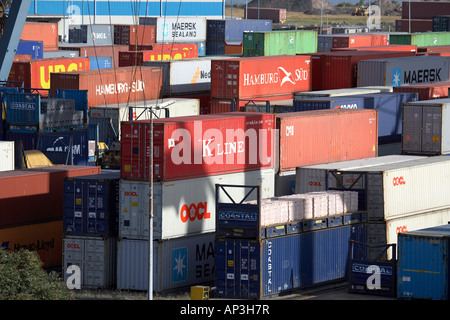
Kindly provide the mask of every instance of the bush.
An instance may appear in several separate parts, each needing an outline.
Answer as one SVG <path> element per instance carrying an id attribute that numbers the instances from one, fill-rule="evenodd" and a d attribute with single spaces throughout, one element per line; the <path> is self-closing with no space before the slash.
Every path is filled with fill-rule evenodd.
<path id="1" fill-rule="evenodd" d="M 73 299 L 70 291 L 55 272 L 46 273 L 42 268 L 43 263 L 35 251 L 21 250 L 12 254 L 6 250 L 0 250 L 0 300 L 71 300 Z"/>

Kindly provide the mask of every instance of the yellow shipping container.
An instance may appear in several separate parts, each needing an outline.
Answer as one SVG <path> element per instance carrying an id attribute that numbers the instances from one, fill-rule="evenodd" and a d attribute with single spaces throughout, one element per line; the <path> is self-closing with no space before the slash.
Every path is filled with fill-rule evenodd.
<path id="1" fill-rule="evenodd" d="M 0 248 L 4 249 L 8 249 L 12 252 L 15 252 L 23 248 L 32 251 L 36 251 L 44 264 L 43 268 L 52 268 L 62 266 L 62 233 L 63 227 L 61 218 L 59 220 L 46 222 L 29 224 L 25 225 L 0 229 Z"/>

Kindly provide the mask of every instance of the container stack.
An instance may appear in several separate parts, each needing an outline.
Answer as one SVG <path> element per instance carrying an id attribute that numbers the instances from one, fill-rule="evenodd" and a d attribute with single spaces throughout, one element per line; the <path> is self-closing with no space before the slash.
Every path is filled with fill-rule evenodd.
<path id="1" fill-rule="evenodd" d="M 63 231 L 62 261 L 65 268 L 71 265 L 78 265 L 81 270 L 81 286 L 88 288 L 100 288 L 115 287 L 116 281 L 116 262 L 118 227 L 119 195 L 119 189 L 120 171 L 102 170 L 101 174 L 68 178 L 64 179 L 64 202 L 62 231 Z M 64 273 L 64 279 L 66 282 L 70 274 Z"/>
<path id="2" fill-rule="evenodd" d="M 153 225 L 150 227 L 149 210 L 149 180 L 149 164 L 150 125 L 148 120 L 126 121 L 121 123 L 121 163 L 119 231 L 117 266 L 118 270 L 117 285 L 118 289 L 146 290 L 148 285 L 148 260 L 141 257 L 148 257 L 149 228 L 152 227 L 154 243 L 154 290 L 158 292 L 214 280 L 214 244 L 216 211 L 215 185 L 219 183 L 232 184 L 260 184 L 264 199 L 273 196 L 274 189 L 273 152 L 273 140 L 269 133 L 273 131 L 275 124 L 273 114 L 257 113 L 230 113 L 228 114 L 178 117 L 154 120 L 153 143 Z M 247 144 L 244 137 L 248 135 L 254 139 Z M 237 192 L 235 196 L 244 197 L 245 192 Z M 261 158 L 251 158 L 262 153 Z M 214 132 L 215 140 L 209 135 Z M 250 150 L 259 145 L 258 150 Z M 236 132 L 229 136 L 231 130 Z"/>
<path id="3" fill-rule="evenodd" d="M 63 207 L 64 197 L 63 192 L 65 179 L 79 176 L 94 175 L 100 173 L 100 167 L 76 166 L 57 165 L 34 169 L 9 170 L 0 172 L 0 186 L 1 190 L 0 197 L 0 205 L 2 209 L 0 213 L 0 247 L 14 252 L 22 248 L 36 251 L 43 263 L 45 269 L 55 269 L 59 271 L 62 264 L 63 234 Z"/>
<path id="4" fill-rule="evenodd" d="M 51 97 L 41 98 L 40 94 L 26 93 L 18 89 L 5 92 L 3 96 L 6 108 L 5 132 L 4 141 L 14 141 L 19 150 L 40 150 L 54 164 L 95 165 L 95 162 L 90 161 L 89 144 L 90 139 L 88 124 L 87 92 L 78 90 L 59 90 Z"/>
<path id="5" fill-rule="evenodd" d="M 365 213 L 357 211 L 357 193 L 349 191 L 326 191 L 242 202 L 235 198 L 217 202 L 215 269 L 216 268 L 215 284 L 218 297 L 228 299 L 263 299 L 331 282 L 345 279 L 349 240 L 364 241 L 367 231 L 364 221 Z M 217 185 L 217 198 L 223 193 L 233 192 L 235 187 Z M 251 192 L 257 193 L 257 188 L 249 186 Z"/>

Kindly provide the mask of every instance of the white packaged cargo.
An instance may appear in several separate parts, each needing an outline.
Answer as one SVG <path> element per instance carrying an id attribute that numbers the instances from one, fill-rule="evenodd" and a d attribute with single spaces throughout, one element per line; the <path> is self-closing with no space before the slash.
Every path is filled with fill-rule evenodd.
<path id="1" fill-rule="evenodd" d="M 200 93 L 209 92 L 211 89 L 211 63 L 212 57 L 202 57 L 200 58 L 183 59 L 154 61 L 148 61 L 144 62 L 144 66 L 154 66 L 162 68 L 162 95 L 165 97 L 170 97 L 176 95 Z"/>
<path id="2" fill-rule="evenodd" d="M 214 280 L 215 252 L 215 232 L 192 236 L 160 241 L 154 241 L 153 256 L 154 256 L 153 263 L 154 268 L 153 277 L 153 288 L 155 292 L 162 292 L 168 290 L 200 284 Z M 117 289 L 122 290 L 148 290 L 148 240 L 122 239 L 118 241 L 117 262 Z"/>
<path id="3" fill-rule="evenodd" d="M 333 175 L 330 171 L 340 170 L 341 171 L 347 171 L 351 169 L 359 169 L 382 164 L 409 161 L 422 158 L 421 156 L 403 155 L 389 155 L 378 157 L 361 159 L 346 161 L 322 164 L 300 167 L 296 169 L 295 193 L 305 193 L 317 191 L 323 191 L 331 188 L 346 187 L 361 188 L 364 182 L 364 178 L 359 174 L 349 175 L 351 174 L 346 174 L 344 180 L 339 176 Z"/>
<path id="4" fill-rule="evenodd" d="M 367 86 L 391 86 L 395 87 L 409 85 L 449 81 L 449 62 L 447 57 L 435 56 L 410 56 L 406 57 L 386 58 L 366 60 L 360 60 L 357 67 L 358 73 L 358 87 Z"/>
<path id="5" fill-rule="evenodd" d="M 105 142 L 105 138 L 108 134 L 110 118 L 114 129 L 120 140 L 120 122 L 129 120 L 130 106 L 132 109 L 133 120 L 145 120 L 150 119 L 150 107 L 153 107 L 153 118 L 165 118 L 166 114 L 165 109 L 157 109 L 157 107 L 166 107 L 169 113 L 169 117 L 200 115 L 200 103 L 199 99 L 183 98 L 166 98 L 168 99 L 163 99 L 131 102 L 113 105 L 97 106 L 90 108 L 90 123 L 99 123 L 100 141 Z"/>
<path id="6" fill-rule="evenodd" d="M 205 17 L 189 16 L 171 17 L 165 16 L 163 17 L 158 17 L 156 25 L 156 42 L 199 42 L 206 41 L 206 34 L 207 26 Z"/>
<path id="7" fill-rule="evenodd" d="M 216 197 L 215 184 L 240 185 L 261 185 L 261 198 L 268 198 L 273 197 L 274 183 L 274 169 L 264 169 L 254 171 L 242 172 L 166 182 L 154 182 L 153 199 L 154 224 L 153 229 L 154 239 L 162 240 L 215 231 L 215 205 Z M 141 181 L 120 180 L 119 209 L 119 237 L 133 239 L 148 239 L 149 215 L 149 183 Z M 243 198 L 246 194 L 245 188 L 234 188 L 231 196 L 236 199 Z M 256 200 L 251 198 L 245 200 Z"/>
<path id="8" fill-rule="evenodd" d="M 424 157 L 410 161 L 393 163 L 375 166 L 367 167 L 361 170 L 367 177 L 365 189 L 368 215 L 369 220 L 390 220 L 396 218 L 414 215 L 435 210 L 440 210 L 450 207 L 450 197 L 448 197 L 448 190 L 450 190 L 450 157 L 444 156 L 435 156 L 433 157 Z M 352 169 L 345 171 L 350 173 L 359 169 Z"/>
<path id="9" fill-rule="evenodd" d="M 81 288 L 105 288 L 115 286 L 116 280 L 116 260 L 117 238 L 113 237 L 90 237 L 68 236 L 63 239 L 63 269 L 64 279 L 65 283 L 70 278 L 74 271 L 67 268 L 75 264 L 79 269 L 81 278 L 80 281 Z"/>
<path id="10" fill-rule="evenodd" d="M 0 141 L 0 171 L 5 171 L 14 170 L 15 168 L 15 156 L 14 158 L 15 152 L 14 141 Z"/>
<path id="11" fill-rule="evenodd" d="M 425 100 L 403 104 L 402 113 L 402 153 L 413 154 L 438 155 L 450 154 L 450 98 L 443 99 Z"/>

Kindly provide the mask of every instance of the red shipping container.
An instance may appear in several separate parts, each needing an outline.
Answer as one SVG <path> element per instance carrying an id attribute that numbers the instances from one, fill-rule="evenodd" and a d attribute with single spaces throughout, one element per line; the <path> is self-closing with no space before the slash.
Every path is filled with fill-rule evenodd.
<path id="1" fill-rule="evenodd" d="M 69 177 L 73 177 L 85 175 L 93 175 L 101 172 L 101 168 L 94 166 L 83 166 L 57 165 L 53 166 L 33 169 L 26 169 L 0 172 L 0 215 L 0 227 L 11 226 L 57 218 L 62 219 L 63 215 L 64 178 Z"/>
<path id="2" fill-rule="evenodd" d="M 31 61 L 32 59 L 30 54 L 15 54 L 14 57 L 13 61 Z"/>
<path id="3" fill-rule="evenodd" d="M 276 114 L 276 127 L 279 133 L 279 171 L 290 171 L 302 166 L 333 162 L 376 157 L 378 150 L 378 110 L 364 109 L 328 109 L 322 110 Z"/>
<path id="4" fill-rule="evenodd" d="M 365 47 L 335 48 L 331 48 L 331 51 L 386 51 L 395 51 L 399 52 L 403 51 L 412 52 L 417 52 L 417 46 L 415 45 L 408 45 L 392 44 L 390 45 L 369 46 Z"/>
<path id="5" fill-rule="evenodd" d="M 273 167 L 274 163 L 273 148 L 274 141 L 272 136 L 275 126 L 275 118 L 273 114 L 263 113 L 248 113 L 236 112 L 230 113 L 168 118 L 154 120 L 153 179 L 157 181 L 167 181 L 254 170 Z M 121 122 L 121 179 L 148 181 L 149 177 L 150 120 L 133 121 Z"/>
<path id="6" fill-rule="evenodd" d="M 397 20 L 396 21 L 396 32 L 409 32 L 413 33 L 422 32 L 433 32 L 433 20 L 431 19 L 399 19 Z"/>
<path id="7" fill-rule="evenodd" d="M 161 97 L 161 68 L 153 67 L 142 67 L 138 68 L 130 67 L 122 67 L 124 68 L 106 69 L 102 69 L 101 73 L 97 70 L 93 70 L 59 73 L 51 73 L 51 91 L 59 89 L 65 89 L 88 90 L 88 106 L 113 105 L 130 102 L 137 101 L 153 100 Z"/>
<path id="8" fill-rule="evenodd" d="M 402 19 L 433 19 L 433 17 L 441 15 L 450 15 L 450 2 L 448 1 L 402 1 Z"/>
<path id="9" fill-rule="evenodd" d="M 373 46 L 388 45 L 388 36 L 385 34 L 354 34 L 352 35 L 345 35 L 339 36 L 337 35 L 333 35 L 333 42 L 332 47 L 335 48 L 358 47 L 369 46 Z"/>
<path id="10" fill-rule="evenodd" d="M 450 52 L 450 45 L 443 45 L 439 46 L 435 46 L 423 47 L 418 47 L 417 52 L 420 53 L 427 53 L 446 52 Z"/>
<path id="11" fill-rule="evenodd" d="M 105 45 L 85 46 L 77 44 L 69 45 L 59 47 L 59 50 L 69 50 L 78 51 L 80 57 L 91 57 L 95 56 L 100 57 L 111 57 L 113 61 L 113 65 L 118 68 L 119 64 L 119 52 L 125 51 L 129 51 L 129 45 Z"/>
<path id="12" fill-rule="evenodd" d="M 216 98 L 212 97 L 210 105 L 210 112 L 211 114 L 231 112 L 236 111 L 236 112 L 243 111 L 245 106 L 252 103 L 252 101 L 256 102 L 267 101 L 277 101 L 281 100 L 294 99 L 294 95 L 292 93 L 291 95 L 279 96 L 270 96 L 258 97 L 257 99 L 241 100 L 236 100 L 234 110 L 232 110 L 232 100 L 224 98 Z"/>
<path id="13" fill-rule="evenodd" d="M 20 38 L 20 39 L 24 40 L 43 41 L 43 51 L 49 51 L 58 50 L 59 39 L 58 30 L 58 23 L 40 22 L 26 22 L 24 25 Z"/>
<path id="14" fill-rule="evenodd" d="M 50 75 L 56 73 L 72 71 L 89 70 L 90 68 L 90 62 L 89 58 L 83 57 L 76 57 L 74 58 L 56 58 L 36 59 L 29 61 L 17 61 L 13 62 L 8 79 L 10 81 L 19 81 L 23 82 L 25 88 L 44 89 L 50 89 Z M 47 92 L 43 91 L 40 93 L 46 97 Z"/>
<path id="15" fill-rule="evenodd" d="M 314 80 L 315 86 L 313 90 L 326 90 L 357 87 L 357 71 L 358 61 L 363 60 L 384 58 L 387 57 L 399 57 L 414 56 L 415 52 L 400 52 L 390 51 L 386 52 L 372 51 L 335 51 L 312 55 L 320 58 L 314 61 Z M 320 70 L 321 72 L 315 71 Z"/>
<path id="16" fill-rule="evenodd" d="M 418 94 L 418 100 L 427 100 L 444 98 L 448 98 L 448 91 L 450 87 L 450 82 L 435 82 L 437 83 L 432 83 L 416 85 L 401 86 L 397 87 L 393 87 L 393 92 L 410 92 Z"/>
<path id="17" fill-rule="evenodd" d="M 281 56 L 270 56 L 256 57 L 221 59 L 211 61 L 211 97 L 215 98 L 244 99 L 268 96 L 283 96 L 300 92 L 311 90 L 311 70 L 310 66 L 311 58 L 309 55 L 285 55 Z"/>
<path id="18" fill-rule="evenodd" d="M 152 44 L 156 42 L 156 26 L 152 25 L 114 25 L 114 44 L 123 45 L 137 45 L 135 44 L 145 45 Z"/>
<path id="19" fill-rule="evenodd" d="M 187 50 L 175 50 L 171 51 L 167 50 L 163 51 L 155 50 L 147 50 L 143 51 L 135 51 L 119 52 L 119 67 L 138 66 L 142 66 L 144 62 L 149 61 L 172 60 L 181 59 L 192 58 L 192 52 Z"/>

